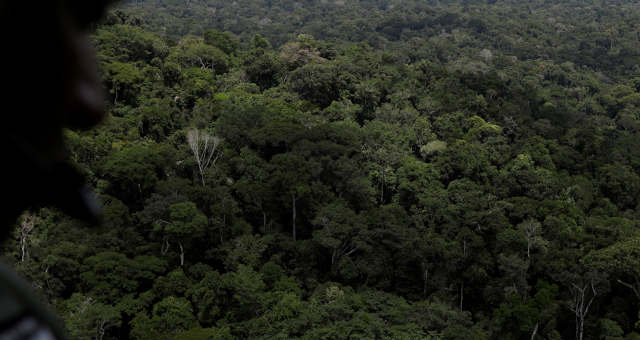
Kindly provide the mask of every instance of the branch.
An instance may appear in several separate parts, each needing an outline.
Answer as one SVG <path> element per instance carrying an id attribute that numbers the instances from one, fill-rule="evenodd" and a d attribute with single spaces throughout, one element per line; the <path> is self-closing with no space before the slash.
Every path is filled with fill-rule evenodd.
<path id="1" fill-rule="evenodd" d="M 633 285 L 622 281 L 618 279 L 617 282 L 628 288 L 629 288 L 633 291 L 636 296 L 636 297 L 640 299 L 640 292 L 637 287 Z"/>

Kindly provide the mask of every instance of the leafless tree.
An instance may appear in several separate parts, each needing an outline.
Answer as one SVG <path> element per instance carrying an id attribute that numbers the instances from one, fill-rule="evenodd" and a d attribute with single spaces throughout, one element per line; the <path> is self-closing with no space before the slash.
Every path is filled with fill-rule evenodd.
<path id="1" fill-rule="evenodd" d="M 525 235 L 527 240 L 527 259 L 530 259 L 531 248 L 535 245 L 540 238 L 540 234 L 542 230 L 541 224 L 537 221 L 531 219 L 526 221 L 519 225 L 519 227 Z"/>
<path id="2" fill-rule="evenodd" d="M 484 59 L 485 63 L 486 63 L 490 62 L 493 57 L 493 52 L 492 54 L 491 50 L 484 48 L 486 49 L 481 50 L 480 52 L 480 56 Z"/>
<path id="3" fill-rule="evenodd" d="M 211 166 L 215 167 L 216 162 L 222 154 L 219 148 L 222 139 L 206 132 L 201 132 L 197 129 L 192 129 L 187 132 L 187 140 L 196 160 L 201 178 L 202 184 L 205 187 L 205 171 Z"/>
<path id="4" fill-rule="evenodd" d="M 573 284 L 571 291 L 573 295 L 573 299 L 570 303 L 569 308 L 575 314 L 576 324 L 575 335 L 576 333 L 576 340 L 583 340 L 584 332 L 584 325 L 585 319 L 594 300 L 598 293 L 593 281 L 594 280 L 582 285 Z"/>
<path id="5" fill-rule="evenodd" d="M 29 213 L 25 213 L 23 216 L 22 221 L 20 225 L 20 240 L 21 258 L 21 262 L 25 262 L 25 261 L 28 256 L 28 246 L 29 236 L 31 232 L 35 226 L 35 217 Z"/>
<path id="6" fill-rule="evenodd" d="M 107 329 L 112 327 L 115 326 L 109 322 L 111 321 L 104 318 L 100 318 L 97 323 L 97 340 L 102 340 L 105 334 Z"/>

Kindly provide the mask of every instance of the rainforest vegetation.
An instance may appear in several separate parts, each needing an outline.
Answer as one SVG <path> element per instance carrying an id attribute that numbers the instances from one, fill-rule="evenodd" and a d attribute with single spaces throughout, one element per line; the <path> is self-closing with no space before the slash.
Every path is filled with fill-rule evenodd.
<path id="1" fill-rule="evenodd" d="M 49 208 L 25 213 L 1 249 L 3 257 L 25 276 L 61 319 L 72 339 L 226 339 L 608 339 L 640 340 L 640 6 L 636 1 L 544 0 L 519 1 L 335 0 L 131 0 L 118 4 L 93 30 L 91 36 L 108 99 L 109 119 L 95 130 L 65 132 L 70 156 L 102 201 L 104 220 L 100 226 L 85 225 Z"/>

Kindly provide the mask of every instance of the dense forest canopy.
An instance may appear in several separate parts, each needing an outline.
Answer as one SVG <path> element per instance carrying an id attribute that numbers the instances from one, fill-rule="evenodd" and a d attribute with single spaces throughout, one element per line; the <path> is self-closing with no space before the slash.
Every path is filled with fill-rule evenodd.
<path id="1" fill-rule="evenodd" d="M 28 279 L 59 314 L 74 339 L 640 339 L 640 115 L 640 5 L 634 1 L 601 1 L 235 0 L 141 0 L 124 2 L 96 26 L 92 38 L 108 97 L 109 119 L 100 127 L 88 132 L 66 131 L 72 161 L 86 176 L 104 204 L 104 224 L 88 227 L 51 209 L 27 212 L 18 222 L 12 238 L 2 245 L 3 257 Z"/>
<path id="2" fill-rule="evenodd" d="M 545 0 L 513 1 L 365 0 L 315 0 L 299 1 L 247 0 L 225 1 L 199 0 L 139 0 L 128 2 L 127 9 L 134 14 L 143 26 L 170 38 L 177 39 L 189 34 L 202 36 L 208 28 L 230 32 L 241 41 L 248 42 L 256 34 L 261 34 L 277 47 L 295 39 L 300 34 L 309 34 L 317 39 L 334 42 L 365 42 L 374 48 L 397 51 L 401 62 L 415 62 L 425 58 L 445 62 L 468 55 L 468 49 L 488 49 L 524 60 L 552 60 L 559 64 L 566 61 L 598 70 L 632 75 L 639 55 L 640 5 L 635 1 L 557 1 Z"/>

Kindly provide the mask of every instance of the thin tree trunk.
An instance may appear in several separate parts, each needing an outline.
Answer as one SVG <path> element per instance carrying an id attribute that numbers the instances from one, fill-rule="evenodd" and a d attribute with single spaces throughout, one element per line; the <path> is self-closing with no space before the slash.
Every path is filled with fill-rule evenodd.
<path id="1" fill-rule="evenodd" d="M 226 215 L 223 215 L 223 221 L 222 225 L 219 230 L 220 240 L 221 245 L 224 242 L 223 237 L 224 228 L 226 227 Z"/>
<path id="2" fill-rule="evenodd" d="M 106 322 L 104 319 L 101 319 L 99 324 L 98 331 L 98 335 L 97 340 L 102 340 L 104 336 L 106 328 L 105 330 L 105 326 Z"/>
<path id="3" fill-rule="evenodd" d="M 382 167 L 381 172 L 381 192 L 380 203 L 383 204 L 384 204 L 384 190 L 385 174 L 384 167 Z"/>
<path id="4" fill-rule="evenodd" d="M 575 332 L 576 340 L 583 340 L 584 334 L 584 324 L 586 317 L 593 302 L 598 293 L 592 281 L 589 285 L 585 285 L 581 287 L 575 284 L 574 285 L 574 305 L 570 309 L 575 313 L 576 327 Z M 588 288 L 591 288 L 592 295 L 588 302 L 586 300 L 587 298 L 586 293 Z"/>
<path id="5" fill-rule="evenodd" d="M 579 336 L 578 340 L 583 340 L 584 330 L 584 318 L 582 317 L 580 317 L 580 321 Z"/>
<path id="6" fill-rule="evenodd" d="M 540 323 L 536 323 L 536 324 L 532 333 L 531 340 L 535 340 L 536 335 L 538 330 L 539 324 Z"/>
<path id="7" fill-rule="evenodd" d="M 463 258 L 466 258 L 466 239 L 463 239 Z"/>
<path id="8" fill-rule="evenodd" d="M 183 246 L 181 242 L 179 242 L 180 254 L 180 266 L 182 267 L 184 264 L 184 259 L 185 255 Z"/>
<path id="9" fill-rule="evenodd" d="M 117 83 L 114 79 L 113 83 L 114 93 L 114 105 L 118 104 L 117 103 L 118 93 L 117 87 Z"/>
<path id="10" fill-rule="evenodd" d="M 463 306 L 464 292 L 464 281 L 462 281 L 460 291 L 460 306 L 459 306 L 461 311 L 463 310 Z"/>
<path id="11" fill-rule="evenodd" d="M 581 340 L 580 333 L 580 329 L 581 327 L 579 315 L 576 312 L 575 317 L 576 327 L 575 332 L 575 336 L 576 340 Z"/>
<path id="12" fill-rule="evenodd" d="M 426 262 L 422 262 L 423 270 L 423 298 L 426 299 L 427 290 L 428 276 L 428 269 L 425 263 Z"/>
<path id="13" fill-rule="evenodd" d="M 25 262 L 26 254 L 26 240 L 24 236 L 23 236 L 21 240 L 21 262 L 23 263 Z"/>
<path id="14" fill-rule="evenodd" d="M 267 231 L 266 226 L 267 216 L 266 218 L 266 213 L 263 209 L 262 211 L 263 219 L 263 229 L 266 233 Z"/>
<path id="15" fill-rule="evenodd" d="M 296 229 L 296 198 L 294 193 L 292 196 L 292 230 L 293 240 L 295 241 L 297 240 Z"/>
<path id="16" fill-rule="evenodd" d="M 166 255 L 170 247 L 170 245 L 167 237 L 163 241 L 161 248 L 161 253 L 162 255 Z"/>
<path id="17" fill-rule="evenodd" d="M 34 217 L 28 214 L 25 214 L 22 221 L 20 229 L 20 236 L 21 258 L 21 262 L 24 263 L 28 256 L 28 246 L 29 236 L 30 232 L 34 229 L 35 224 Z"/>

